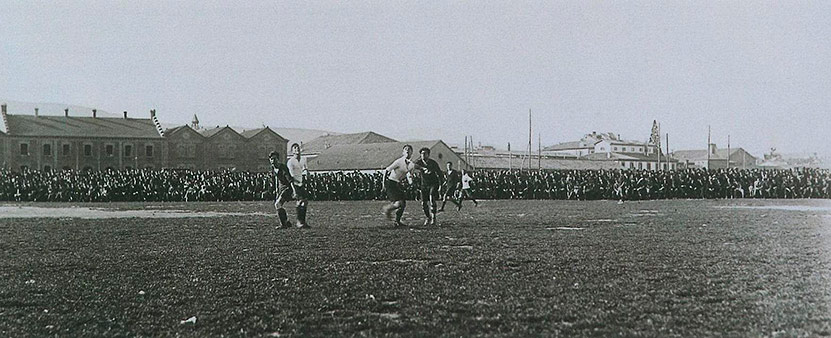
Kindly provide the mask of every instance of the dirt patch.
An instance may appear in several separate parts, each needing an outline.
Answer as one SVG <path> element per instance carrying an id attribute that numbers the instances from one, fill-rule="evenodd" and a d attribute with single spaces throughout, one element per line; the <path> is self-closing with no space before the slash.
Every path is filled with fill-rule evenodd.
<path id="1" fill-rule="evenodd" d="M 174 210 L 156 210 L 152 209 L 134 210 L 124 210 L 100 208 L 78 207 L 44 207 L 22 206 L 0 206 L 0 218 L 69 218 L 92 219 L 135 218 L 203 218 L 230 216 L 273 216 L 273 215 L 260 212 L 244 213 L 234 212 L 198 211 Z"/>

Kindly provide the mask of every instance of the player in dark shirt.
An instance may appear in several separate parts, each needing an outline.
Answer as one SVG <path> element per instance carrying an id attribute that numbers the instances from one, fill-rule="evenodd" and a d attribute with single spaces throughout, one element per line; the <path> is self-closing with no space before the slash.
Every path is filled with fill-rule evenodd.
<path id="1" fill-rule="evenodd" d="M 293 179 L 286 164 L 281 162 L 276 152 L 271 152 L 269 155 L 269 160 L 272 166 L 272 170 L 275 175 L 277 185 L 275 207 L 277 210 L 281 225 L 284 228 L 290 228 L 292 223 L 288 222 L 288 217 L 283 205 L 287 202 L 292 200 L 294 195 L 294 190 Z"/>
<path id="2" fill-rule="evenodd" d="M 459 189 L 461 185 L 461 173 L 458 171 L 453 169 L 453 165 L 452 162 L 447 162 L 446 165 L 447 168 L 445 185 L 442 204 L 440 209 L 437 211 L 443 212 L 446 204 L 448 200 L 449 200 L 458 207 L 460 203 L 457 201 L 456 194 Z"/>
<path id="3" fill-rule="evenodd" d="M 444 175 L 439 166 L 434 160 L 430 159 L 430 149 L 425 147 L 420 149 L 421 158 L 415 162 L 415 168 L 421 172 L 421 200 L 424 213 L 427 218 L 424 225 L 436 225 L 437 202 L 439 199 L 439 188 L 443 180 Z"/>

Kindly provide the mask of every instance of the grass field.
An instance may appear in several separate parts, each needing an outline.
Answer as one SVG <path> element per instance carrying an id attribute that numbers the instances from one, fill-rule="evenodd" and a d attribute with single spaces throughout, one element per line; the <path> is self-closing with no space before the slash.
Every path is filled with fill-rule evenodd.
<path id="1" fill-rule="evenodd" d="M 722 336 L 830 336 L 831 327 L 831 200 L 753 201 L 679 201 L 615 202 L 605 201 L 486 201 L 480 206 L 440 214 L 441 227 L 398 229 L 390 227 L 380 214 L 381 202 L 312 202 L 308 216 L 313 229 L 276 229 L 271 203 L 90 204 L 85 207 L 135 211 L 134 216 L 146 210 L 182 210 L 217 213 L 215 217 L 155 218 L 0 218 L 0 336 L 157 335 L 217 336 L 380 335 L 433 336 L 437 335 Z M 415 202 L 408 205 L 408 223 L 421 225 L 420 208 Z M 37 207 L 66 208 L 64 204 L 28 204 Z M 196 322 L 181 322 L 196 316 Z"/>

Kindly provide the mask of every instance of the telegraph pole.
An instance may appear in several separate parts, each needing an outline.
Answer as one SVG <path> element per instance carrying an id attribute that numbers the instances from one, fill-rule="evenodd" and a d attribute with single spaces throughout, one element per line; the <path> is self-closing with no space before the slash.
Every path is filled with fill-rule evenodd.
<path id="1" fill-rule="evenodd" d="M 531 121 L 532 123 L 531 113 L 531 109 L 529 109 L 529 124 L 528 145 L 528 167 L 529 173 L 531 170 L 531 159 L 532 139 L 532 128 Z"/>
<path id="2" fill-rule="evenodd" d="M 710 154 L 711 150 L 710 151 L 711 137 L 711 129 L 709 125 L 708 126 L 708 135 L 706 151 L 707 153 L 707 160 L 706 169 L 709 170 L 710 162 L 710 158 L 711 158 Z"/>

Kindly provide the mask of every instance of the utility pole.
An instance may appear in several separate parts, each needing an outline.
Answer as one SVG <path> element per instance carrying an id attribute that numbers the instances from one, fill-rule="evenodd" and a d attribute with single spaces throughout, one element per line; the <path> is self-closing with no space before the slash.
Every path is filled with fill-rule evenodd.
<path id="1" fill-rule="evenodd" d="M 728 133 L 727 150 L 728 148 L 727 155 L 727 169 L 731 168 L 730 167 L 730 152 L 731 148 L 730 141 L 730 136 Z"/>
<path id="2" fill-rule="evenodd" d="M 660 122 L 658 125 L 657 141 L 656 147 L 657 145 L 657 149 L 658 163 L 657 161 L 658 168 L 656 168 L 656 171 L 660 171 L 661 169 L 661 155 L 660 136 Z"/>
<path id="3" fill-rule="evenodd" d="M 707 153 L 707 158 L 706 169 L 709 170 L 711 156 L 710 155 L 711 151 L 710 147 L 711 141 L 711 130 L 709 124 L 708 126 L 708 135 L 706 151 Z"/>
<path id="4" fill-rule="evenodd" d="M 669 137 L 667 132 L 666 135 L 666 142 L 665 146 L 667 150 L 667 154 L 666 156 L 668 169 L 671 169 L 671 165 L 669 162 L 669 155 L 670 151 L 669 144 Z"/>
<path id="5" fill-rule="evenodd" d="M 464 158 L 467 165 L 470 165 L 468 154 L 468 136 L 465 136 L 464 147 Z"/>
<path id="6" fill-rule="evenodd" d="M 528 145 L 528 167 L 529 173 L 531 170 L 531 159 L 532 139 L 532 126 L 531 124 L 532 120 L 531 113 L 531 109 L 529 109 L 529 124 Z"/>

